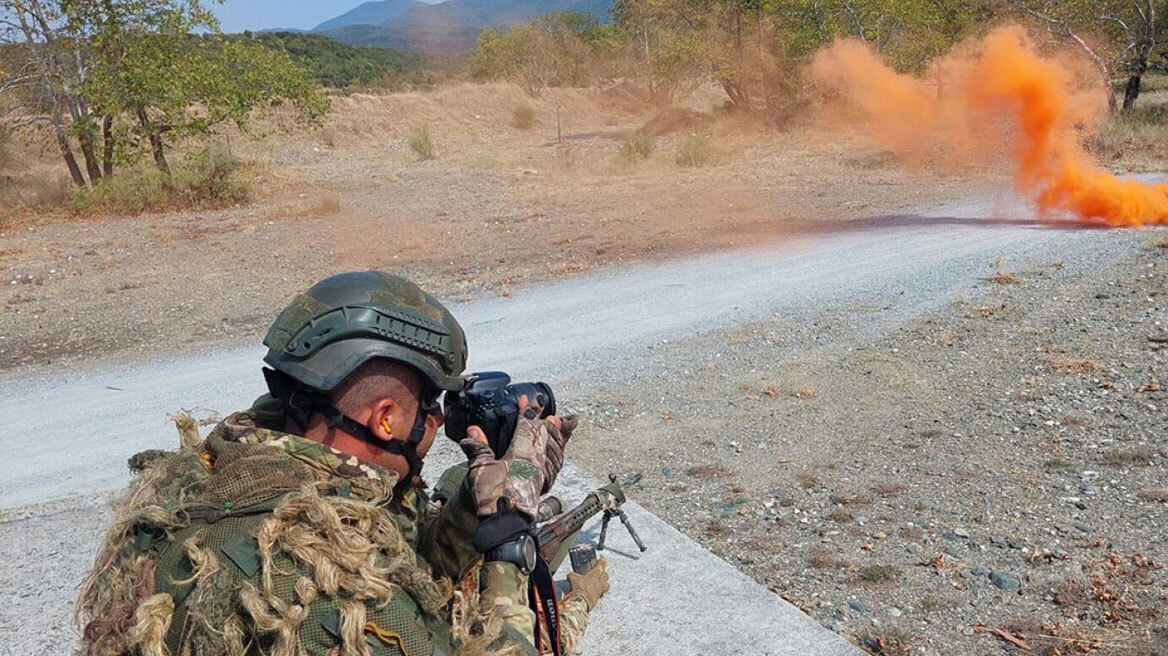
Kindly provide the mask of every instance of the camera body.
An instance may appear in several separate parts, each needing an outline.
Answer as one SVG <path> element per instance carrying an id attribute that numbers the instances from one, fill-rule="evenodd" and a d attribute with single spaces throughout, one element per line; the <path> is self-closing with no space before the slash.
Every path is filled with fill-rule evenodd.
<path id="1" fill-rule="evenodd" d="M 502 371 L 473 373 L 466 377 L 462 389 L 455 392 L 446 392 L 444 399 L 445 430 L 448 437 L 457 442 L 465 438 L 467 429 L 473 425 L 480 427 L 486 435 L 490 447 L 497 458 L 502 458 L 509 448 L 518 421 L 520 397 L 524 395 L 542 407 L 541 419 L 555 414 L 556 406 L 553 392 L 547 384 L 541 382 L 511 384 L 511 377 Z"/>

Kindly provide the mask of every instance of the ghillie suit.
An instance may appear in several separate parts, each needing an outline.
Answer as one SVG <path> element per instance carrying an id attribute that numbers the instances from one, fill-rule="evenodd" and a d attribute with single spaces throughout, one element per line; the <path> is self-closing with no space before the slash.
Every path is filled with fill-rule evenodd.
<path id="1" fill-rule="evenodd" d="M 481 559 L 470 544 L 478 519 L 453 500 L 439 513 L 432 510 L 421 487 L 395 491 L 396 475 L 310 440 L 278 431 L 285 425 L 281 406 L 267 397 L 247 412 L 234 414 L 214 428 L 204 442 L 191 439 L 188 425 L 183 448 L 176 452 L 147 452 L 130 459 L 136 477 L 120 507 L 90 574 L 82 585 L 77 611 L 85 656 L 337 655 L 532 654 L 532 613 L 526 608 L 522 582 L 480 589 Z M 565 605 L 566 643 L 573 645 L 586 624 L 587 608 Z"/>

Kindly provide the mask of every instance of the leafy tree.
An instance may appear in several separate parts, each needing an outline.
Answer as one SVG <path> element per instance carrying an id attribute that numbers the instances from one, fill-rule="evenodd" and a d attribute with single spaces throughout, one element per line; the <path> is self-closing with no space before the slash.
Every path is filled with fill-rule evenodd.
<path id="1" fill-rule="evenodd" d="M 901 69 L 919 69 L 983 22 L 988 12 L 984 0 L 618 0 L 613 13 L 626 40 L 639 46 L 631 51 L 643 62 L 653 84 L 666 91 L 682 89 L 705 78 L 719 82 L 733 106 L 747 108 L 762 106 L 774 110 L 780 97 L 790 93 L 796 68 L 815 51 L 841 35 L 864 39 Z"/>
<path id="2" fill-rule="evenodd" d="M 317 122 L 329 103 L 306 71 L 293 63 L 287 53 L 247 39 L 228 39 L 217 33 L 194 35 L 197 30 L 216 30 L 217 23 L 213 15 L 196 0 L 69 0 L 68 9 L 75 31 L 86 35 L 94 50 L 94 63 L 82 89 L 94 108 L 108 116 L 129 117 L 115 127 L 113 144 L 132 159 L 146 144 L 159 170 L 169 171 L 165 149 L 183 138 L 211 133 L 218 124 L 229 122 L 246 131 L 255 111 L 265 112 L 288 103 L 295 107 L 299 119 Z"/>
<path id="3" fill-rule="evenodd" d="M 516 82 L 533 96 L 548 87 L 588 84 L 595 78 L 596 72 L 590 64 L 605 57 L 605 51 L 615 47 L 615 35 L 609 26 L 601 26 L 593 15 L 565 11 L 542 16 L 525 23 L 514 25 L 505 32 L 490 28 L 480 34 L 475 51 L 467 65 L 467 71 L 475 80 L 508 79 Z"/>
<path id="4" fill-rule="evenodd" d="M 78 137 L 90 180 L 95 182 L 103 176 L 94 148 L 91 111 L 78 90 L 87 70 L 88 54 L 85 45 L 70 33 L 62 5 L 52 0 L 0 0 L 0 44 L 6 45 L 9 52 L 18 52 L 23 61 L 10 63 L 6 81 L 0 89 L 9 103 L 25 110 L 24 124 L 50 125 L 58 148 L 76 185 L 86 185 L 86 178 L 74 154 L 71 137 Z"/>
<path id="5" fill-rule="evenodd" d="M 290 104 L 301 121 L 317 122 L 328 107 L 328 101 L 308 73 L 294 63 L 286 51 L 269 49 L 257 41 L 220 36 L 216 19 L 200 0 L 0 0 L 0 40 L 18 44 L 24 60 L 14 68 L 22 73 L 8 79 L 31 79 L 36 92 L 19 95 L 0 86 L 0 93 L 20 99 L 25 114 L 51 126 L 74 183 L 83 187 L 88 181 L 72 151 L 75 143 L 81 152 L 90 184 L 112 174 L 115 164 L 130 162 L 149 152 L 160 170 L 169 171 L 166 150 L 185 137 L 210 133 L 225 122 L 246 130 L 254 116 Z"/>

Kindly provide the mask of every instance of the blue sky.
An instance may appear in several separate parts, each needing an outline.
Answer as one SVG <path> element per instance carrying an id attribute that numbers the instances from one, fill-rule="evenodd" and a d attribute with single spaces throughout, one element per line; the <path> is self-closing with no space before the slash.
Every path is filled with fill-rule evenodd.
<path id="1" fill-rule="evenodd" d="M 223 32 L 239 32 L 245 30 L 257 30 L 275 28 L 290 28 L 309 29 L 323 21 L 343 13 L 362 3 L 362 0 L 341 0 L 337 1 L 307 0 L 227 0 L 221 4 L 212 6 L 221 23 Z"/>

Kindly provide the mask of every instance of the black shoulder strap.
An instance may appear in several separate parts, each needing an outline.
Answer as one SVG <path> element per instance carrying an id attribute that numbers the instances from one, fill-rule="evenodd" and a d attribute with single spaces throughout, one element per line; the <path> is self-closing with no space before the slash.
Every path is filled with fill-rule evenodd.
<path id="1" fill-rule="evenodd" d="M 529 605 L 536 615 L 535 632 L 536 649 L 540 648 L 540 638 L 542 630 L 545 626 L 548 633 L 548 642 L 551 646 L 551 651 L 554 656 L 561 656 L 562 652 L 559 609 L 552 575 L 547 562 L 542 556 L 538 556 L 536 564 L 529 577 Z"/>

